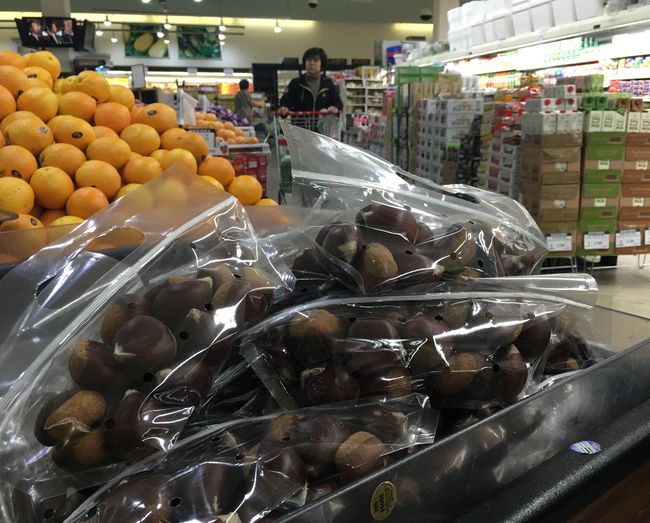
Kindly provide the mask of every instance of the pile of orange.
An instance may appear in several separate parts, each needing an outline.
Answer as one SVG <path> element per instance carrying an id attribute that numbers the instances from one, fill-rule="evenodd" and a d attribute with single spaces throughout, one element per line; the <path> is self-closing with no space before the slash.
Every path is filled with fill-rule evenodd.
<path id="1" fill-rule="evenodd" d="M 210 113 L 196 112 L 196 125 L 189 128 L 197 128 L 212 129 L 216 131 L 216 135 L 218 139 L 231 145 L 252 144 L 256 144 L 260 142 L 255 136 L 246 136 L 242 130 L 235 127 L 233 123 L 228 121 L 224 122 L 218 120 L 215 114 Z"/>
<path id="2" fill-rule="evenodd" d="M 207 143 L 200 135 L 177 127 L 177 115 L 172 107 L 159 103 L 137 106 L 133 93 L 126 87 L 109 84 L 104 76 L 94 71 L 83 72 L 76 76 L 60 78 L 61 67 L 57 58 L 46 50 L 22 56 L 12 51 L 0 51 L 0 210 L 18 214 L 18 218 L 0 224 L 0 231 L 40 228 L 44 226 L 80 223 L 121 197 L 160 175 L 168 167 L 180 163 L 212 184 L 233 194 L 244 204 L 276 204 L 271 200 L 262 200 L 262 187 L 254 177 L 246 176 L 235 177 L 235 170 L 227 159 L 209 156 Z M 228 123 L 217 122 L 213 115 L 204 115 L 210 123 L 219 126 L 219 135 L 243 144 L 243 132 Z"/>

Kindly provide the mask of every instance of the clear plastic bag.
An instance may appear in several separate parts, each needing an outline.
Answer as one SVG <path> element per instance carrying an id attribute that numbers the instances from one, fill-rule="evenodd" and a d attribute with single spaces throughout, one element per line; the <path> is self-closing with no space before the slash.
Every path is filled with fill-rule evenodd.
<path id="1" fill-rule="evenodd" d="M 69 521 L 99 522 L 136 521 L 249 522 L 274 519 L 367 475 L 411 451 L 417 446 L 433 443 L 439 414 L 429 408 L 426 396 L 411 395 L 404 398 L 301 410 L 209 428 L 183 441 L 168 454 L 159 454 L 137 464 L 122 477 L 117 478 L 86 502 L 70 517 Z"/>
<path id="2" fill-rule="evenodd" d="M 2 362 L 12 362 L 14 366 L 2 369 L 3 381 L 9 388 L 0 401 L 4 415 L 0 423 L 0 458 L 4 487 L 0 498 L 2 519 L 11 521 L 9 503 L 13 488 L 25 480 L 45 486 L 52 495 L 63 495 L 70 484 L 82 489 L 107 481 L 128 462 L 159 450 L 167 451 L 175 444 L 190 417 L 208 396 L 211 384 L 232 352 L 232 340 L 241 329 L 263 318 L 293 285 L 293 276 L 267 246 L 257 240 L 242 206 L 225 192 L 214 189 L 197 175 L 172 169 L 143 188 L 149 195 L 133 192 L 26 261 L 1 281 L 3 306 L 8 308 L 9 295 L 15 304 L 3 344 Z M 126 235 L 136 240 L 120 262 L 96 251 L 108 252 L 116 236 Z"/>
<path id="3" fill-rule="evenodd" d="M 591 305 L 546 293 L 510 290 L 482 290 L 468 282 L 463 292 L 415 295 L 392 295 L 321 300 L 282 311 L 244 333 L 240 350 L 283 409 L 348 401 L 375 395 L 401 396 L 412 391 L 428 394 L 434 408 L 471 410 L 504 406 L 536 391 L 544 369 L 540 364 L 562 343 L 572 336 L 580 340 L 589 332 L 588 313 Z M 593 299 L 588 277 L 580 277 L 569 294 L 583 293 L 588 301 Z M 589 358 L 573 361 L 578 367 L 591 365 Z"/>

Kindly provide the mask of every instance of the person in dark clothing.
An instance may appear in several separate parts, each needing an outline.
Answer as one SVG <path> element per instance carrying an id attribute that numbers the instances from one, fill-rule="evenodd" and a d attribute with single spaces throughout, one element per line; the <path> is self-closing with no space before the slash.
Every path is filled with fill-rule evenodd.
<path id="1" fill-rule="evenodd" d="M 327 56 L 323 49 L 314 47 L 307 50 L 303 56 L 303 67 L 306 72 L 291 81 L 281 99 L 278 114 L 283 117 L 289 112 L 312 112 L 326 110 L 330 113 L 337 114 L 342 110 L 343 105 L 334 82 L 325 75 L 327 63 Z"/>

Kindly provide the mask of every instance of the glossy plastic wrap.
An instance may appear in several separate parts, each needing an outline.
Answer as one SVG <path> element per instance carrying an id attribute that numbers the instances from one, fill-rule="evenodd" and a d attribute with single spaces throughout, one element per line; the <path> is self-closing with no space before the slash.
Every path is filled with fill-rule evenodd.
<path id="1" fill-rule="evenodd" d="M 215 189 L 195 175 L 173 169 L 147 185 L 144 193 L 131 193 L 17 267 L 0 282 L 0 298 L 10 318 L 3 318 L 2 373 L 6 391 L 0 402 L 3 415 L 0 424 L 2 483 L 0 520 L 22 521 L 22 514 L 12 514 L 10 500 L 16 491 L 26 493 L 25 484 L 34 484 L 52 496 L 64 496 L 70 485 L 78 491 L 108 480 L 127 463 L 159 450 L 168 451 L 176 443 L 188 420 L 209 395 L 232 351 L 232 338 L 246 326 L 262 319 L 293 285 L 293 277 L 274 253 L 256 238 L 242 206 L 228 194 Z M 132 238 L 130 253 L 119 262 L 94 250 L 111 248 L 113 238 L 127 234 Z"/>
<path id="2" fill-rule="evenodd" d="M 303 129 L 287 126 L 285 132 L 292 153 L 293 203 L 318 211 L 328 210 L 337 213 L 333 221 L 346 228 L 346 240 L 351 241 L 356 237 L 362 246 L 372 246 L 371 254 L 381 250 L 381 261 L 389 260 L 385 271 L 403 274 L 395 257 L 417 255 L 418 266 L 430 260 L 444 269 L 446 279 L 535 274 L 547 252 L 545 240 L 531 217 L 519 204 L 508 198 L 496 197 L 478 189 L 460 186 L 439 186 L 417 187 L 398 176 L 396 167 L 373 155 Z M 349 248 L 338 257 L 351 256 Z M 411 266 L 416 258 L 405 258 Z M 371 284 L 365 292 L 376 292 Z M 391 252 L 392 260 L 387 256 L 386 249 Z"/>
<path id="3" fill-rule="evenodd" d="M 576 319 L 581 316 L 588 318 L 591 305 L 548 293 L 508 290 L 505 283 L 500 291 L 481 288 L 482 281 L 464 283 L 462 291 L 434 294 L 326 299 L 287 309 L 265 320 L 242 335 L 241 350 L 282 408 L 327 404 L 377 395 L 400 396 L 412 392 L 428 393 L 434 408 L 473 410 L 496 407 L 500 408 L 536 391 L 548 365 L 577 369 L 587 367 L 595 361 L 590 351 L 571 350 L 585 335 L 585 324 L 577 325 Z M 595 287 L 588 284 L 590 277 L 577 277 L 574 295 L 581 292 L 590 302 Z"/>
<path id="4" fill-rule="evenodd" d="M 168 454 L 158 454 L 137 464 L 121 477 L 117 478 L 81 506 L 68 520 L 90 523 L 131 521 L 210 523 L 272 521 L 367 475 L 412 452 L 417 446 L 434 443 L 438 414 L 429 408 L 426 396 L 411 395 L 403 398 L 295 411 L 209 428 L 181 442 Z"/>

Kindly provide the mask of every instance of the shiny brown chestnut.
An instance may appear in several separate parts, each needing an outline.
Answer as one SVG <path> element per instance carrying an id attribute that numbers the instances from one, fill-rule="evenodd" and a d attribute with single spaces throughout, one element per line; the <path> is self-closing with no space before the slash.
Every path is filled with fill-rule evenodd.
<path id="1" fill-rule="evenodd" d="M 74 382 L 79 386 L 88 390 L 103 391 L 109 388 L 114 382 L 117 377 L 119 370 L 117 365 L 113 357 L 113 352 L 112 348 L 102 343 L 95 341 L 89 340 L 78 343 L 73 347 L 68 364 L 70 374 Z"/>
<path id="2" fill-rule="evenodd" d="M 183 319 L 181 319 L 174 331 L 174 335 L 176 340 L 177 354 L 178 358 L 185 358 L 195 354 L 201 353 L 205 354 L 219 339 L 224 333 L 225 329 L 224 325 L 218 321 L 218 316 L 199 309 L 191 309 Z"/>
<path id="3" fill-rule="evenodd" d="M 341 334 L 342 326 L 338 317 L 323 309 L 313 309 L 295 315 L 290 322 L 286 339 L 286 344 L 294 358 L 305 368 L 331 360 L 332 341 Z"/>
<path id="4" fill-rule="evenodd" d="M 463 301 L 447 301 L 445 304 L 444 309 L 441 315 L 444 322 L 452 329 L 458 329 L 466 324 L 472 309 L 472 302 L 468 299 Z"/>
<path id="5" fill-rule="evenodd" d="M 106 345 L 113 346 L 115 335 L 121 326 L 129 320 L 137 316 L 150 314 L 151 304 L 149 300 L 142 296 L 134 294 L 126 294 L 120 298 L 107 309 L 102 319 L 101 330 L 101 335 L 102 339 Z"/>
<path id="6" fill-rule="evenodd" d="M 101 419 L 105 412 L 106 406 L 103 396 L 97 392 L 77 389 L 73 389 L 59 394 L 47 401 L 38 414 L 35 425 L 35 435 L 37 440 L 45 446 L 53 446 L 67 442 L 91 431 L 95 424 Z"/>
<path id="7" fill-rule="evenodd" d="M 359 408 L 358 413 L 350 424 L 357 430 L 370 432 L 386 444 L 392 444 L 400 440 L 407 434 L 408 428 L 408 419 L 406 415 L 398 410 L 384 405 L 375 404 Z"/>
<path id="8" fill-rule="evenodd" d="M 466 392 L 472 385 L 476 381 L 480 379 L 480 372 L 486 368 L 486 361 L 485 357 L 478 353 L 470 352 L 464 352 L 451 355 L 448 360 L 448 366 L 446 367 L 435 376 L 435 387 L 437 392 L 444 396 L 454 396 Z"/>
<path id="9" fill-rule="evenodd" d="M 293 424 L 289 427 L 281 441 L 295 449 L 307 465 L 320 465 L 333 462 L 336 451 L 342 442 L 350 436 L 350 430 L 340 418 L 332 415 L 322 414 L 324 415 L 310 415 L 300 418 L 298 422 Z"/>
<path id="10" fill-rule="evenodd" d="M 108 457 L 108 455 L 105 444 L 105 430 L 102 426 L 92 431 L 62 445 L 54 450 L 52 457 L 55 464 L 61 468 L 70 471 L 79 471 L 94 468 L 105 463 Z"/>
<path id="11" fill-rule="evenodd" d="M 430 227 L 426 224 L 422 222 L 417 223 L 418 230 L 417 228 L 416 243 L 419 244 L 423 244 L 432 241 L 434 238 L 434 234 Z"/>
<path id="12" fill-rule="evenodd" d="M 375 290 L 381 285 L 389 280 L 393 279 L 399 272 L 398 266 L 390 250 L 380 243 L 375 243 L 364 244 L 355 265 L 359 272 L 363 280 L 366 292 L 371 292 Z"/>
<path id="13" fill-rule="evenodd" d="M 173 506 L 167 487 L 169 480 L 167 476 L 159 474 L 130 479 L 116 487 L 99 506 L 98 514 L 98 522 L 103 523 L 123 521 L 135 521 L 146 523 L 169 521 Z"/>
<path id="14" fill-rule="evenodd" d="M 283 413 L 272 420 L 265 429 L 265 438 L 276 442 L 288 441 L 288 433 L 298 422 L 300 418 L 296 413 Z"/>
<path id="15" fill-rule="evenodd" d="M 350 338 L 372 340 L 397 340 L 401 339 L 400 334 L 393 322 L 382 318 L 359 318 L 350 325 L 347 336 Z"/>
<path id="16" fill-rule="evenodd" d="M 336 452 L 335 457 L 336 464 L 342 481 L 346 483 L 353 481 L 385 465 L 386 446 L 374 435 L 368 432 L 361 431 L 353 434 L 340 445 Z"/>
<path id="17" fill-rule="evenodd" d="M 227 308 L 234 308 L 234 313 L 233 317 L 230 321 L 234 321 L 239 325 L 243 323 L 258 320 L 265 316 L 268 312 L 272 303 L 272 290 L 267 288 L 258 288 L 252 283 L 241 278 L 223 283 L 217 290 L 212 298 L 212 307 L 216 310 Z"/>
<path id="18" fill-rule="evenodd" d="M 354 377 L 358 378 L 365 377 L 379 373 L 386 372 L 401 365 L 404 352 L 400 342 L 393 341 L 389 341 L 380 347 L 376 346 L 377 342 L 370 340 L 348 340 L 343 341 L 343 353 L 346 358 L 339 358 L 345 361 L 344 366 L 347 371 Z"/>
<path id="19" fill-rule="evenodd" d="M 183 362 L 172 368 L 162 369 L 156 373 L 156 386 L 154 390 L 155 397 L 161 404 L 182 405 L 194 406 L 198 404 L 207 397 L 213 378 L 210 368 L 199 359 L 195 358 Z"/>
<path id="20" fill-rule="evenodd" d="M 347 263 L 352 263 L 360 248 L 361 244 L 361 235 L 357 226 L 353 224 L 338 223 L 334 223 L 325 226 L 320 230 L 316 238 L 316 242 L 327 252 L 331 255 Z"/>
<path id="21" fill-rule="evenodd" d="M 412 212 L 407 209 L 374 202 L 364 208 L 357 214 L 356 223 L 377 231 L 383 231 L 390 234 L 401 236 L 411 243 L 416 241 L 419 229 L 419 225 Z"/>
<path id="22" fill-rule="evenodd" d="M 444 365 L 453 348 L 453 335 L 444 321 L 427 316 L 421 315 L 410 319 L 406 322 L 402 330 L 405 338 L 412 341 L 419 341 L 415 352 L 409 362 L 409 367 L 415 375 L 428 373 L 441 369 Z"/>
<path id="23" fill-rule="evenodd" d="M 383 373 L 372 375 L 361 380 L 361 391 L 363 396 L 375 396 L 398 397 L 406 396 L 412 392 L 412 382 L 410 369 L 399 367 Z"/>
<path id="24" fill-rule="evenodd" d="M 155 426 L 153 420 L 155 413 L 159 408 L 151 398 L 135 390 L 129 390 L 125 394 L 118 406 L 104 424 L 106 431 L 105 437 L 106 447 L 110 455 L 121 460 L 138 460 L 152 453 L 155 449 L 146 444 L 145 435 L 149 429 Z"/>
<path id="25" fill-rule="evenodd" d="M 493 373 L 490 382 L 490 395 L 494 390 L 493 395 L 503 401 L 509 403 L 514 401 L 523 390 L 527 382 L 528 374 L 528 369 L 525 361 L 515 346 L 506 346 L 498 349 L 491 359 Z"/>
<path id="26" fill-rule="evenodd" d="M 330 365 L 326 365 L 328 366 L 305 370 L 302 374 L 301 378 L 302 384 L 302 391 L 306 405 L 312 406 L 354 400 L 359 396 L 359 382 L 344 370 Z"/>
<path id="27" fill-rule="evenodd" d="M 130 370 L 145 372 L 154 372 L 171 364 L 176 356 L 176 340 L 166 325 L 156 318 L 149 316 L 138 316 L 125 323 L 116 334 L 113 356 L 118 363 Z"/>
<path id="28" fill-rule="evenodd" d="M 526 322 L 521 333 L 514 342 L 514 344 L 525 359 L 530 361 L 542 356 L 548 346 L 551 335 L 551 326 L 547 319 L 540 317 L 536 317 L 531 312 L 526 316 L 530 321 Z"/>
<path id="29" fill-rule="evenodd" d="M 227 264 L 219 263 L 199 269 L 197 276 L 199 279 L 210 278 L 212 281 L 212 289 L 218 289 L 221 285 L 236 278 Z"/>
<path id="30" fill-rule="evenodd" d="M 436 262 L 428 257 L 414 252 L 410 250 L 405 250 L 407 251 L 394 253 L 394 258 L 398 266 L 398 275 L 395 279 L 401 285 L 414 285 L 432 283 L 440 280 L 445 270 L 444 266 Z"/>
<path id="31" fill-rule="evenodd" d="M 337 482 L 333 480 L 330 480 L 325 482 L 321 482 L 316 485 L 309 485 L 307 495 L 307 503 L 311 502 L 330 494 L 336 490 L 337 490 L 338 486 Z"/>
<path id="32" fill-rule="evenodd" d="M 16 485 L 13 490 L 11 498 L 14 519 L 10 520 L 19 523 L 62 523 L 69 516 L 82 504 L 86 497 L 72 486 L 61 482 L 61 480 L 54 482 L 50 480 L 40 481 L 29 481 L 25 480 Z"/>
<path id="33" fill-rule="evenodd" d="M 492 353 L 497 347 L 512 344 L 522 332 L 524 319 L 519 305 L 515 303 L 495 302 L 485 302 L 474 308 L 474 313 L 467 322 L 470 332 L 455 337 L 455 348 L 460 351 L 479 351 L 485 354 Z"/>
<path id="34" fill-rule="evenodd" d="M 206 278 L 199 280 L 188 280 L 173 284 L 160 291 L 152 303 L 152 315 L 164 323 L 171 329 L 175 329 L 180 320 L 193 308 L 205 310 L 205 306 L 211 302 L 213 292 L 211 278 Z"/>

